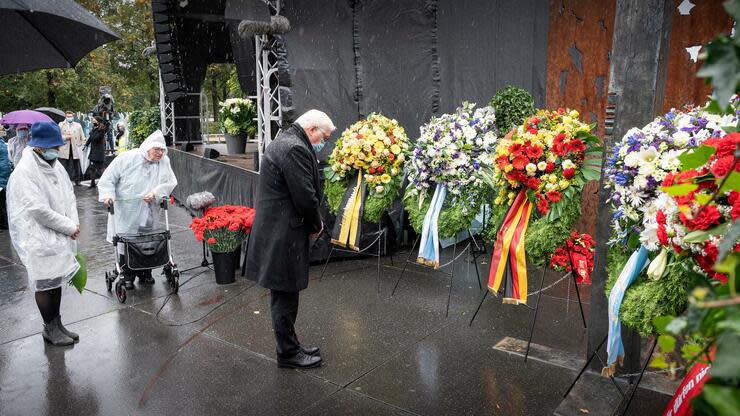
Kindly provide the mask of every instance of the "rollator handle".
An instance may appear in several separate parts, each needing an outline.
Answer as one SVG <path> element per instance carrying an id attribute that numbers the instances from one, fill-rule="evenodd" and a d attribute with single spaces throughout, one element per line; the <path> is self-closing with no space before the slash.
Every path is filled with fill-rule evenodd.
<path id="1" fill-rule="evenodd" d="M 169 200 L 168 197 L 164 196 L 166 197 L 162 197 L 160 203 L 160 207 L 165 210 L 167 211 L 169 203 L 168 205 Z"/>
<path id="2" fill-rule="evenodd" d="M 107 211 L 112 215 L 114 215 L 114 205 L 115 204 L 111 203 L 107 205 Z"/>

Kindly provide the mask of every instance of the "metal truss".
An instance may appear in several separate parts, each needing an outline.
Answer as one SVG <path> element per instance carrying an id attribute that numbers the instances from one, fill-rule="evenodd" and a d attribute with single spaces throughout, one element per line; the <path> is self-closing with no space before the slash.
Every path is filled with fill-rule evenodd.
<path id="1" fill-rule="evenodd" d="M 269 35 L 256 35 L 255 40 L 256 61 L 257 119 L 257 134 L 258 154 L 260 163 L 265 150 L 277 133 L 273 123 L 278 126 L 282 125 L 283 116 L 279 90 L 278 69 L 278 57 L 275 52 L 277 40 Z M 281 0 L 263 0 L 270 8 L 271 15 L 279 14 L 281 6 Z"/>
<path id="2" fill-rule="evenodd" d="M 160 91 L 159 102 L 161 126 L 161 131 L 165 137 L 171 137 L 173 144 L 176 143 L 175 130 L 175 119 L 174 104 L 166 100 L 165 93 L 160 70 L 159 73 L 159 85 Z"/>

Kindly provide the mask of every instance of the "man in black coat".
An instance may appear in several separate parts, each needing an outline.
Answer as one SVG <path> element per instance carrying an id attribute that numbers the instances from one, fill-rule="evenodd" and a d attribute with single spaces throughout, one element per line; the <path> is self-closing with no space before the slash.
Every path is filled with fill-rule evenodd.
<path id="1" fill-rule="evenodd" d="M 318 236 L 324 229 L 319 209 L 322 198 L 320 175 L 316 155 L 336 127 L 326 114 L 317 110 L 310 110 L 298 118 L 292 126 L 280 134 L 267 148 L 261 161 L 256 210 L 250 237 L 247 270 L 248 278 L 271 290 L 271 311 L 275 335 L 278 366 L 290 368 L 310 368 L 322 365 L 318 347 L 303 347 L 298 340 L 294 328 L 298 310 L 299 292 L 308 286 L 309 264 L 309 240 Z"/>

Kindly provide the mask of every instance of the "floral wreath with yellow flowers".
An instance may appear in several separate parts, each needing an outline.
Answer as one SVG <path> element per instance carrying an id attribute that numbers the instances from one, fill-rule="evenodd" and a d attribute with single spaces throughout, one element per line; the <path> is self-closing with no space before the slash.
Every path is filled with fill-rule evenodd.
<path id="1" fill-rule="evenodd" d="M 564 244 L 571 232 L 571 228 L 580 215 L 580 197 L 582 189 L 589 180 L 599 180 L 602 148 L 599 139 L 591 133 L 593 126 L 581 122 L 577 111 L 560 108 L 556 111 L 540 110 L 498 142 L 493 168 L 484 174 L 490 186 L 496 191 L 493 210 L 501 216 L 505 214 L 505 208 L 512 204 L 517 194 L 524 190 L 527 197 L 536 207 L 539 217 L 532 219 L 525 237 L 525 250 L 536 265 L 545 265 L 556 248 Z M 489 239 L 496 239 L 489 234 Z"/>
<path id="2" fill-rule="evenodd" d="M 378 113 L 371 113 L 366 119 L 358 121 L 344 131 L 338 140 L 328 160 L 330 166 L 325 169 L 326 184 L 325 189 L 330 210 L 336 214 L 339 208 L 343 196 L 349 186 L 348 179 L 357 176 L 357 171 L 361 171 L 367 188 L 367 196 L 364 204 L 363 221 L 374 223 L 379 222 L 384 211 L 389 208 L 398 195 L 402 183 L 404 163 L 407 157 L 410 146 L 408 138 L 403 127 L 394 119 L 390 119 Z"/>

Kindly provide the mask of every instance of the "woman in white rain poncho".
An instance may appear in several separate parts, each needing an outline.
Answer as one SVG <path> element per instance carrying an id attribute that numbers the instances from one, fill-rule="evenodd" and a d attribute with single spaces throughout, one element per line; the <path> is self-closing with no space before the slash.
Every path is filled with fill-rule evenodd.
<path id="1" fill-rule="evenodd" d="M 81 268 L 75 257 L 77 247 L 76 240 L 80 232 L 76 201 L 72 184 L 65 169 L 57 160 L 59 148 L 65 144 L 57 124 L 50 121 L 34 123 L 31 130 L 33 137 L 27 144 L 9 180 L 7 192 L 7 201 L 10 234 L 13 245 L 27 272 L 29 288 L 34 292 L 36 302 L 44 322 L 42 336 L 46 342 L 56 345 L 70 345 L 80 337 L 64 327 L 59 316 L 63 285 Z"/>
<path id="2" fill-rule="evenodd" d="M 117 156 L 106 169 L 98 182 L 99 200 L 106 204 L 114 203 L 114 215 L 108 219 L 107 240 L 111 243 L 114 229 L 111 220 L 115 221 L 115 234 L 128 233 L 134 234 L 152 231 L 157 228 L 159 213 L 159 202 L 161 198 L 168 197 L 177 184 L 177 180 L 171 168 L 164 137 L 161 131 L 157 130 L 144 140 L 140 147 Z M 151 284 L 155 282 L 150 270 L 136 273 L 142 283 Z M 126 289 L 133 289 L 134 272 L 124 268 Z"/>

